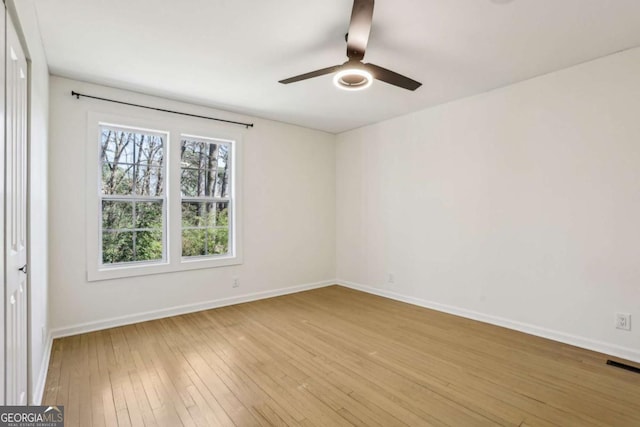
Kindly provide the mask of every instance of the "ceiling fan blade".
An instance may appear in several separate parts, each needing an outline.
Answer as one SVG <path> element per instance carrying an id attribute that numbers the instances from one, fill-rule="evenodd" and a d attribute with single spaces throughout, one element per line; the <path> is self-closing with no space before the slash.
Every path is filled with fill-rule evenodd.
<path id="1" fill-rule="evenodd" d="M 421 83 L 392 71 L 376 65 L 369 63 L 368 64 L 364 64 L 365 68 L 372 74 L 375 79 L 409 90 L 414 91 L 422 85 Z"/>
<path id="2" fill-rule="evenodd" d="M 354 0 L 350 24 L 347 39 L 347 57 L 350 59 L 363 60 L 368 41 L 372 22 L 374 4 L 374 0 Z"/>
<path id="3" fill-rule="evenodd" d="M 343 64 L 325 68 L 296 76 L 279 81 L 279 83 L 288 84 L 308 79 L 328 74 L 332 73 L 339 70 Z"/>

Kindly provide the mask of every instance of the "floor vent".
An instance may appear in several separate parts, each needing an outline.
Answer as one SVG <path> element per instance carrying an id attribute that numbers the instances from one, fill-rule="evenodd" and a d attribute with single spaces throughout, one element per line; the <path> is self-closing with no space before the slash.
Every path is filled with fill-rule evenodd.
<path id="1" fill-rule="evenodd" d="M 623 369 L 640 374 L 640 368 L 622 363 L 610 360 L 607 360 L 606 364 L 609 365 L 619 368 Z"/>

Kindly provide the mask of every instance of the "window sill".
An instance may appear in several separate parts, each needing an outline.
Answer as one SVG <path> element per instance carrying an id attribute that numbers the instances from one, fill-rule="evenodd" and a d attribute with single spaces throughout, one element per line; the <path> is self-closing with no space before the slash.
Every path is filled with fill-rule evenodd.
<path id="1" fill-rule="evenodd" d="M 222 267 L 242 264 L 242 258 L 236 255 L 216 258 L 182 259 L 177 263 L 159 263 L 159 262 L 140 265 L 107 267 L 87 272 L 87 280 L 91 282 L 142 276 L 167 273 Z"/>

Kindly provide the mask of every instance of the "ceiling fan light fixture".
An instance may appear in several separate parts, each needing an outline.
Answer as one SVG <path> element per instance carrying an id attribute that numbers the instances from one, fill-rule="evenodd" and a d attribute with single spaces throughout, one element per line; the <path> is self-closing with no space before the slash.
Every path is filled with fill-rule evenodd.
<path id="1" fill-rule="evenodd" d="M 336 73 L 333 80 L 335 85 L 342 90 L 356 91 L 367 89 L 372 83 L 374 78 L 385 83 L 408 90 L 414 91 L 420 87 L 421 83 L 395 72 L 371 63 L 362 63 L 368 43 L 373 15 L 374 0 L 354 0 L 352 14 L 346 38 L 347 46 L 347 61 L 342 64 L 328 67 L 281 80 L 280 84 L 288 84 L 330 74 Z"/>
<path id="2" fill-rule="evenodd" d="M 358 68 L 349 68 L 339 71 L 334 77 L 333 82 L 339 89 L 354 91 L 363 90 L 371 86 L 374 77 L 366 70 Z"/>

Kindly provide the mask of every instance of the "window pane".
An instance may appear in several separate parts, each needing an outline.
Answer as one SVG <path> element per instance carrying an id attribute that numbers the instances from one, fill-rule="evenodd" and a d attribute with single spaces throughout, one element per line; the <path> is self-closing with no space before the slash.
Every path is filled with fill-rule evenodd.
<path id="1" fill-rule="evenodd" d="M 163 235 L 162 231 L 148 230 L 150 231 L 103 231 L 103 264 L 109 264 L 151 260 L 161 260 L 163 257 Z"/>
<path id="2" fill-rule="evenodd" d="M 215 171 L 211 170 L 203 170 L 187 168 L 183 168 L 181 174 L 181 192 L 184 197 L 214 197 Z"/>
<path id="3" fill-rule="evenodd" d="M 190 141 L 184 140 L 181 143 L 181 163 L 182 167 L 186 167 L 198 169 L 200 168 L 200 161 L 202 148 L 201 147 L 205 144 L 194 141 Z"/>
<path id="4" fill-rule="evenodd" d="M 153 260 L 162 260 L 163 252 L 162 231 L 136 231 L 135 248 L 135 257 L 136 261 Z"/>
<path id="5" fill-rule="evenodd" d="M 196 197 L 199 191 L 198 190 L 201 180 L 201 174 L 199 170 L 195 169 L 182 169 L 181 176 L 181 190 L 182 196 L 187 197 Z"/>
<path id="6" fill-rule="evenodd" d="M 225 169 L 218 169 L 217 174 L 216 186 L 215 191 L 215 197 L 225 197 L 223 198 L 229 197 L 229 185 L 228 174 Z"/>
<path id="7" fill-rule="evenodd" d="M 228 163 L 229 155 L 229 148 L 227 145 L 221 144 L 219 148 L 219 151 L 217 160 L 217 164 L 218 168 L 226 168 Z"/>
<path id="8" fill-rule="evenodd" d="M 164 191 L 163 167 L 164 155 L 164 137 L 160 135 L 147 134 L 142 131 L 131 131 L 112 129 L 103 126 L 101 133 L 102 187 L 101 194 L 120 195 L 129 195 L 134 194 L 150 196 L 162 195 Z"/>
<path id="9" fill-rule="evenodd" d="M 130 195 L 133 191 L 133 166 L 120 164 L 104 163 L 102 166 L 102 194 L 111 195 Z"/>
<path id="10" fill-rule="evenodd" d="M 163 137 L 158 135 L 151 135 L 137 134 L 135 147 L 136 147 L 135 155 L 136 161 L 140 166 L 155 167 L 161 167 L 163 164 L 163 146 L 164 144 Z"/>
<path id="11" fill-rule="evenodd" d="M 200 203 L 182 202 L 182 227 L 189 227 L 200 226 L 200 217 L 198 216 Z"/>
<path id="12" fill-rule="evenodd" d="M 224 254 L 228 253 L 228 229 L 222 229 L 219 228 L 215 229 L 207 229 L 207 244 L 208 254 Z"/>
<path id="13" fill-rule="evenodd" d="M 162 175 L 162 169 L 157 167 L 138 166 L 136 169 L 135 186 L 135 194 L 147 196 L 162 196 L 164 189 L 164 179 Z"/>
<path id="14" fill-rule="evenodd" d="M 215 225 L 216 215 L 216 203 L 210 202 L 182 202 L 182 223 L 183 227 L 203 227 Z"/>
<path id="15" fill-rule="evenodd" d="M 204 178 L 204 184 L 202 188 L 203 193 L 199 196 L 210 197 L 214 197 L 214 190 L 216 179 L 216 174 L 215 170 L 207 170 L 203 172 Z"/>
<path id="16" fill-rule="evenodd" d="M 125 228 L 129 229 L 133 228 L 133 202 L 127 202 L 103 200 L 102 203 L 102 225 L 103 229 L 121 229 Z"/>
<path id="17" fill-rule="evenodd" d="M 229 225 L 228 218 L 228 207 L 229 203 L 217 203 L 215 225 L 220 226 L 227 226 Z"/>
<path id="18" fill-rule="evenodd" d="M 188 197 L 210 197 L 219 196 L 220 190 L 216 193 L 216 185 L 217 169 L 220 163 L 226 165 L 226 159 L 220 159 L 218 155 L 218 148 L 222 149 L 222 146 L 212 142 L 189 140 L 183 140 L 181 144 L 181 191 L 183 196 Z M 225 157 L 229 153 L 225 150 Z M 222 184 L 217 184 L 221 188 Z"/>
<path id="19" fill-rule="evenodd" d="M 134 145 L 135 134 L 131 132 L 125 132 L 103 127 L 101 130 L 101 158 L 103 162 L 108 162 L 117 164 L 124 163 L 134 164 Z"/>
<path id="20" fill-rule="evenodd" d="M 182 256 L 186 257 L 191 256 L 199 256 L 206 255 L 205 245 L 206 235 L 206 229 L 191 229 L 187 230 L 182 230 Z"/>
<path id="21" fill-rule="evenodd" d="M 103 238 L 102 246 L 103 256 L 103 264 L 109 264 L 126 262 L 130 262 L 134 261 L 134 249 L 133 238 L 134 232 L 111 232 L 103 231 Z"/>
<path id="22" fill-rule="evenodd" d="M 211 212 L 211 203 L 200 203 L 194 202 L 186 203 L 182 203 L 182 227 L 205 227 L 214 220 L 214 216 Z"/>
<path id="23" fill-rule="evenodd" d="M 199 169 L 215 169 L 217 153 L 216 152 L 217 144 L 200 141 L 187 140 L 183 140 L 181 144 L 181 163 L 183 167 Z"/>
<path id="24" fill-rule="evenodd" d="M 135 228 L 162 229 L 163 223 L 163 210 L 162 208 L 163 204 L 162 200 L 157 202 L 136 202 L 136 223 Z"/>

